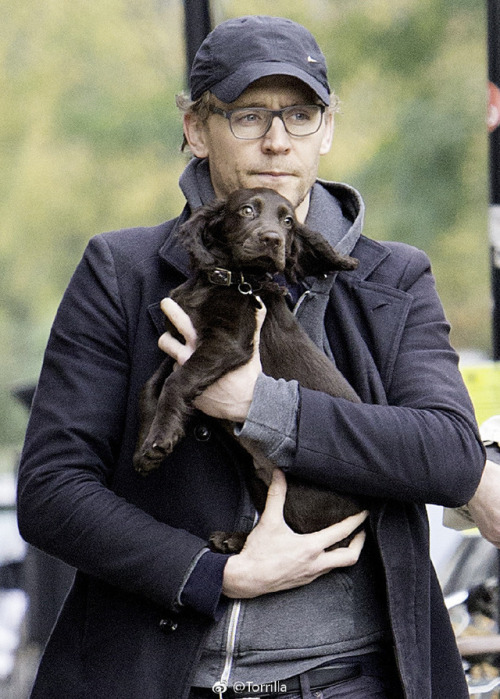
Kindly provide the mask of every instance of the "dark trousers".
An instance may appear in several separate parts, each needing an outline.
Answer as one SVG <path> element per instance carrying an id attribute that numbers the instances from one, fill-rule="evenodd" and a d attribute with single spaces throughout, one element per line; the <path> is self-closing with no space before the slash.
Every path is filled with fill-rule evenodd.
<path id="1" fill-rule="evenodd" d="M 288 691 L 287 684 L 291 680 L 277 681 L 273 688 L 269 682 L 260 688 L 254 683 L 240 683 L 220 694 L 215 689 L 192 688 L 189 699 L 216 699 L 220 696 L 224 699 L 301 699 L 404 699 L 395 663 L 391 653 L 375 653 L 347 660 L 352 666 L 352 672 L 348 672 L 349 677 L 328 684 L 318 683 L 318 674 L 315 670 L 303 673 L 291 679 L 295 685 L 292 691 Z M 341 666 L 345 667 L 346 662 L 343 658 Z M 335 667 L 335 663 L 330 663 L 328 667 Z"/>

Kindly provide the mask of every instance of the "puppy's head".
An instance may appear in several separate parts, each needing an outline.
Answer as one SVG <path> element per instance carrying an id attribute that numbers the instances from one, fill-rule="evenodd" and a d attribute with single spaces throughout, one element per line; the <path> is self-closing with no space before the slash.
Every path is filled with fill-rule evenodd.
<path id="1" fill-rule="evenodd" d="M 356 265 L 356 261 L 335 252 L 322 237 L 297 221 L 293 207 L 289 201 L 273 190 L 265 188 L 237 189 L 225 199 L 199 208 L 180 230 L 181 240 L 190 253 L 192 265 L 196 268 L 205 269 L 214 266 L 227 266 L 240 269 L 259 269 L 273 273 L 283 273 L 291 282 L 306 274 L 339 269 L 353 269 Z"/>
<path id="2" fill-rule="evenodd" d="M 291 248 L 295 218 L 293 208 L 288 201 L 272 190 L 264 188 L 237 190 L 224 199 L 199 208 L 180 230 L 180 239 L 189 252 L 193 266 L 200 268 L 206 268 L 214 265 L 245 269 L 262 269 L 273 273 L 284 271 Z"/>
<path id="3" fill-rule="evenodd" d="M 231 249 L 231 256 L 237 266 L 262 268 L 269 272 L 284 272 L 291 251 L 295 228 L 297 223 L 291 203 L 273 190 L 265 188 L 255 189 L 241 189 L 231 193 L 226 202 L 226 215 L 224 221 L 224 235 L 227 246 Z"/>

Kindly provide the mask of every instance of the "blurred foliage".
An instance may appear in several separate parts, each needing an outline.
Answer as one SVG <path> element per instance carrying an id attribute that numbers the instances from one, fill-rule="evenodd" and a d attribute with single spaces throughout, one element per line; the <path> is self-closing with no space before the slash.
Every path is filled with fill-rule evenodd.
<path id="1" fill-rule="evenodd" d="M 172 99 L 185 85 L 183 8 L 180 0 L 108 0 L 104 3 L 19 0 L 15 3 L 0 0 L 0 88 L 3 94 L 0 121 L 2 233 L 0 237 L 0 317 L 2 377 L 0 383 L 0 444 L 19 444 L 25 424 L 25 412 L 10 396 L 11 387 L 36 379 L 50 324 L 62 293 L 89 237 L 99 231 L 135 225 L 153 224 L 177 214 L 183 203 L 176 181 L 187 159 L 180 154 L 181 122 Z M 376 238 L 408 241 L 426 250 L 431 257 L 456 347 L 490 352 L 489 270 L 487 230 L 486 25 L 484 0 L 323 0 L 211 0 L 214 22 L 245 14 L 285 15 L 306 25 L 315 34 L 327 57 L 332 86 L 343 101 L 332 152 L 323 158 L 321 175 L 359 186 L 367 202 L 366 233 Z"/>

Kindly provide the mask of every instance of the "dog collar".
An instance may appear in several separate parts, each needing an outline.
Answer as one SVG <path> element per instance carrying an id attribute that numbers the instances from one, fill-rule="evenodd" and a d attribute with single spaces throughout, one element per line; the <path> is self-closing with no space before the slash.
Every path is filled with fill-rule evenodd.
<path id="1" fill-rule="evenodd" d="M 236 285 L 240 293 L 244 295 L 250 295 L 263 289 L 264 288 L 276 291 L 280 290 L 282 293 L 286 293 L 286 287 L 282 287 L 279 283 L 273 281 L 273 277 L 269 272 L 260 277 L 253 275 L 248 275 L 245 277 L 242 271 L 234 271 L 219 267 L 215 267 L 214 269 L 207 272 L 207 276 L 210 283 L 219 286 L 230 287 L 228 286 Z"/>
<path id="2" fill-rule="evenodd" d="M 207 272 L 208 279 L 212 284 L 220 286 L 230 286 L 234 283 L 233 279 L 234 273 L 230 270 L 229 270 L 223 268 L 217 267 Z M 241 279 L 244 279 L 242 274 L 240 271 Z"/>

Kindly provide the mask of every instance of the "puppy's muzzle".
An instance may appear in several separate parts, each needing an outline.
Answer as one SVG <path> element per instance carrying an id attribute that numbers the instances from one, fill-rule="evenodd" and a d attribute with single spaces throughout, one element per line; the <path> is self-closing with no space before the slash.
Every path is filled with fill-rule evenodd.
<path id="1" fill-rule="evenodd" d="M 267 261 L 266 265 L 272 270 L 279 271 L 283 271 L 286 259 L 286 242 L 284 236 L 275 230 L 262 230 L 255 232 L 250 239 L 247 239 L 242 248 L 243 258 L 247 262 L 251 260 L 260 261 Z"/>
<path id="2" fill-rule="evenodd" d="M 284 246 L 284 241 L 282 237 L 278 232 L 270 230 L 259 233 L 259 240 L 261 244 L 265 250 L 273 251 L 277 251 Z"/>

